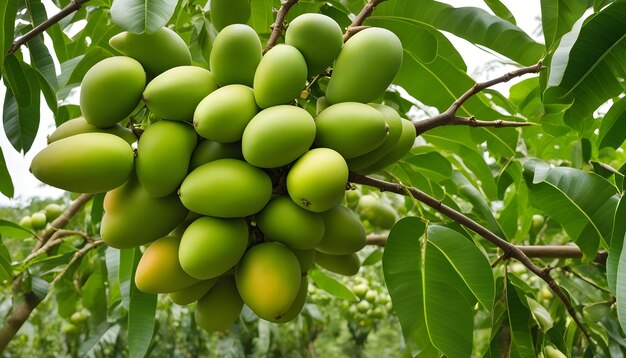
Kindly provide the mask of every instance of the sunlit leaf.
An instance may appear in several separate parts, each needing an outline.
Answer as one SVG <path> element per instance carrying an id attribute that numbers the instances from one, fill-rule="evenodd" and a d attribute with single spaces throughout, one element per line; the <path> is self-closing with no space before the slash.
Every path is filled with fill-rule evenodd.
<path id="1" fill-rule="evenodd" d="M 309 271 L 308 277 L 321 289 L 325 291 L 334 296 L 350 301 L 358 301 L 358 299 L 351 290 L 335 279 L 320 270 L 316 269 L 313 269 Z"/>
<path id="2" fill-rule="evenodd" d="M 543 32 L 546 45 L 549 49 L 566 33 L 570 31 L 575 22 L 583 15 L 589 4 L 589 0 L 541 0 L 541 15 Z"/>
<path id="3" fill-rule="evenodd" d="M 607 146 L 618 149 L 626 139 L 626 97 L 624 97 L 614 103 L 605 115 L 602 120 L 598 137 L 598 148 L 602 148 Z"/>
<path id="4" fill-rule="evenodd" d="M 111 17 L 116 24 L 125 30 L 134 33 L 152 33 L 165 25 L 171 17 L 175 9 L 178 2 L 175 0 L 162 0 L 158 1 L 148 0 L 115 0 L 111 8 Z"/>
<path id="5" fill-rule="evenodd" d="M 22 239 L 32 237 L 33 233 L 29 230 L 13 222 L 2 219 L 0 219 L 0 235 L 7 238 Z"/>

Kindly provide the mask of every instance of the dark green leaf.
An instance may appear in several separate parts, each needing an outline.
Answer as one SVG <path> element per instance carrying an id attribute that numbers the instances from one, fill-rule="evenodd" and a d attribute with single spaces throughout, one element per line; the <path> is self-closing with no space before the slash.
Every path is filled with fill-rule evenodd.
<path id="1" fill-rule="evenodd" d="M 611 292 L 616 293 L 616 283 L 619 273 L 618 269 L 622 270 L 624 275 L 626 275 L 626 265 L 620 265 L 621 260 L 626 261 L 626 255 L 622 255 L 623 249 L 623 239 L 626 235 L 626 214 L 626 197 L 623 196 L 620 200 L 614 215 L 614 226 L 612 232 L 611 242 L 606 265 L 607 283 Z"/>
<path id="2" fill-rule="evenodd" d="M 535 358 L 536 357 L 530 329 L 531 314 L 527 307 L 523 304 L 517 291 L 513 285 L 508 282 L 506 291 L 507 303 L 507 308 L 509 323 L 509 327 L 511 338 L 510 353 L 509 357 Z"/>
<path id="3" fill-rule="evenodd" d="M 91 222 L 93 225 L 97 225 L 101 220 L 104 213 L 103 205 L 105 193 L 97 193 L 92 200 L 91 215 Z"/>
<path id="4" fill-rule="evenodd" d="M 566 33 L 570 31 L 575 22 L 580 18 L 587 9 L 589 4 L 589 0 L 541 0 L 541 13 L 542 25 L 546 46 L 549 50 Z"/>
<path id="5" fill-rule="evenodd" d="M 17 1 L 2 1 L 0 4 L 0 53 L 4 56 L 8 52 L 12 45 L 14 38 L 14 29 L 17 10 Z M 3 73 L 4 63 L 1 59 L 0 62 L 0 73 Z"/>
<path id="6" fill-rule="evenodd" d="M 1 147 L 0 150 L 0 193 L 4 194 L 7 198 L 12 198 L 14 194 L 14 188 L 10 174 L 8 170 L 6 162 Z"/>
<path id="7" fill-rule="evenodd" d="M 25 228 L 15 223 L 6 220 L 0 219 L 0 235 L 7 238 L 22 239 L 32 237 L 35 235 L 32 232 Z"/>
<path id="8" fill-rule="evenodd" d="M 423 154 L 419 154 L 407 157 L 402 160 L 419 169 L 420 173 L 437 182 L 439 182 L 448 178 L 452 175 L 452 167 L 449 161 L 438 152 L 431 151 Z M 429 150 L 432 148 L 423 148 Z M 416 152 L 415 148 L 412 153 Z"/>
<path id="9" fill-rule="evenodd" d="M 325 291 L 334 296 L 350 301 L 358 301 L 358 299 L 351 290 L 338 281 L 332 277 L 317 269 L 313 269 L 309 271 L 308 277 L 321 289 Z"/>
<path id="10" fill-rule="evenodd" d="M 92 320 L 98 323 L 106 321 L 107 315 L 107 308 L 105 278 L 102 272 L 101 265 L 98 265 L 96 270 L 91 274 L 82 288 L 82 301 L 84 306 L 90 311 Z"/>
<path id="11" fill-rule="evenodd" d="M 626 255 L 624 250 L 622 250 L 619 259 L 616 275 L 616 284 L 615 288 L 616 296 L 617 313 L 621 328 L 623 332 L 626 332 Z M 626 240 L 626 235 L 623 237 L 619 237 L 618 238 L 616 234 L 615 238 L 621 241 Z"/>
<path id="12" fill-rule="evenodd" d="M 11 263 L 11 258 L 10 254 L 3 241 L 2 234 L 0 234 L 0 281 L 8 280 L 13 277 L 13 269 Z"/>
<path id="13" fill-rule="evenodd" d="M 602 120 L 598 137 L 598 148 L 602 148 L 608 146 L 616 149 L 620 147 L 626 138 L 626 96 L 616 101 L 611 107 Z"/>
<path id="14" fill-rule="evenodd" d="M 152 33 L 164 26 L 171 18 L 178 2 L 175 0 L 163 0 L 159 1 L 141 0 L 115 0 L 111 8 L 111 16 L 114 22 L 120 27 L 127 31 L 134 33 Z"/>

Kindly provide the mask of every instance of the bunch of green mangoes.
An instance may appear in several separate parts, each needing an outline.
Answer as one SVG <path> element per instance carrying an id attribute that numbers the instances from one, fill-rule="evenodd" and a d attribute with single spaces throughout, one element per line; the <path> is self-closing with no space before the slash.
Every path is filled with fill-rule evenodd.
<path id="1" fill-rule="evenodd" d="M 45 206 L 43 210 L 25 216 L 20 219 L 19 225 L 27 229 L 37 231 L 41 230 L 46 228 L 47 223 L 51 222 L 61 215 L 63 211 L 62 207 L 57 204 L 52 203 Z"/>
<path id="2" fill-rule="evenodd" d="M 220 10 L 231 14 L 229 2 L 223 10 L 218 0 L 211 1 L 211 19 L 219 31 L 207 52 L 209 69 L 192 64 L 189 48 L 177 33 L 165 27 L 151 34 L 119 33 L 108 42 L 120 55 L 102 60 L 87 71 L 80 88 L 81 117 L 62 124 L 48 137 L 49 145 L 32 160 L 31 171 L 39 180 L 67 191 L 89 193 L 106 192 L 100 235 L 109 246 L 122 249 L 149 244 L 136 268 L 135 283 L 139 290 L 149 293 L 168 293 L 174 302 L 184 305 L 196 302 L 195 315 L 198 325 L 210 331 L 225 330 L 237 319 L 245 302 L 262 319 L 282 323 L 296 318 L 305 302 L 308 288 L 307 271 L 314 264 L 341 275 L 355 275 L 361 265 L 356 253 L 365 246 L 365 230 L 357 214 L 341 204 L 351 170 L 366 174 L 381 169 L 403 156 L 413 145 L 416 130 L 391 107 L 374 102 L 383 95 L 402 65 L 402 44 L 390 30 L 368 27 L 343 44 L 341 27 L 331 18 L 321 14 L 302 14 L 293 20 L 286 31 L 285 40 L 264 54 L 258 34 L 246 22 L 245 16 L 218 20 Z M 296 103 L 301 93 L 332 66 L 324 98 L 317 100 L 318 108 L 304 109 Z M 138 131 L 128 119 L 146 107 L 153 118 Z"/>

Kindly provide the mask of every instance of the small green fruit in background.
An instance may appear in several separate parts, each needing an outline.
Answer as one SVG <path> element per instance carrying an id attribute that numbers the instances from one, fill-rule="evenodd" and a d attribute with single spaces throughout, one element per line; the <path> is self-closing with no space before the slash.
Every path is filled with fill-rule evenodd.
<path id="1" fill-rule="evenodd" d="M 52 203 L 53 204 L 48 204 L 44 209 L 45 214 L 48 221 L 51 222 L 61 215 L 63 212 L 63 210 L 60 205 Z"/>
<path id="2" fill-rule="evenodd" d="M 31 230 L 33 229 L 32 225 L 32 221 L 31 216 L 27 216 L 29 215 L 22 217 L 19 222 L 19 225 L 27 229 Z"/>
<path id="3" fill-rule="evenodd" d="M 44 212 L 36 212 L 31 215 L 31 224 L 33 229 L 36 230 L 40 230 L 45 228 L 47 223 L 47 218 Z"/>
<path id="4" fill-rule="evenodd" d="M 247 23 L 251 15 L 251 6 L 249 0 L 211 0 L 210 5 L 210 20 L 213 25 L 219 32 L 227 26 L 233 24 L 243 24 Z"/>

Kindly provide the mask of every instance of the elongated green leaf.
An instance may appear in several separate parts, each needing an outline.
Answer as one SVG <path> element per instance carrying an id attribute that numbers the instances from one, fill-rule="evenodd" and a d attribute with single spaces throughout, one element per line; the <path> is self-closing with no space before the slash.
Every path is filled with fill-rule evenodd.
<path id="1" fill-rule="evenodd" d="M 535 352 L 532 338 L 530 330 L 531 313 L 526 306 L 524 306 L 518 293 L 514 286 L 508 282 L 506 291 L 507 303 L 507 308 L 509 324 L 509 328 L 511 339 L 510 351 L 508 356 L 512 357 L 531 358 L 535 358 Z"/>
<path id="2" fill-rule="evenodd" d="M 6 220 L 0 219 L 0 234 L 4 237 L 18 239 L 22 239 L 32 237 L 34 234 L 29 230 L 15 223 Z"/>
<path id="3" fill-rule="evenodd" d="M 165 25 L 170 19 L 173 14 L 178 2 L 174 0 L 115 0 L 111 8 L 111 16 L 114 22 L 120 27 L 127 31 L 134 33 L 152 33 Z"/>
<path id="4" fill-rule="evenodd" d="M 615 289 L 616 293 L 617 315 L 623 332 L 626 332 L 626 254 L 625 250 L 622 250 L 619 259 L 617 270 L 616 285 Z M 621 240 L 626 240 L 626 234 Z M 620 236 L 615 238 L 620 239 Z"/>
<path id="5" fill-rule="evenodd" d="M 386 28 L 395 33 L 401 41 L 404 51 L 416 57 L 423 63 L 430 63 L 437 57 L 438 41 L 435 34 L 436 30 L 429 25 L 405 18 L 386 16 L 371 16 L 366 23 L 368 25 Z"/>
<path id="6" fill-rule="evenodd" d="M 10 280 L 13 276 L 13 269 L 11 263 L 11 257 L 9 252 L 2 240 L 2 236 L 0 233 L 0 280 Z"/>
<path id="7" fill-rule="evenodd" d="M 507 7 L 499 0 L 484 0 L 485 4 L 492 10 L 495 15 L 501 18 L 506 20 L 516 26 L 516 21 L 513 15 Z"/>
<path id="8" fill-rule="evenodd" d="M 547 309 L 538 302 L 530 297 L 526 297 L 526 300 L 534 318 L 543 332 L 545 333 L 553 327 L 554 321 Z"/>
<path id="9" fill-rule="evenodd" d="M 274 21 L 274 15 L 272 11 L 274 4 L 274 0 L 250 0 L 251 10 L 251 16 L 249 22 L 252 28 L 258 33 L 262 34 L 271 32 L 271 27 Z"/>
<path id="10" fill-rule="evenodd" d="M 351 290 L 335 279 L 321 271 L 316 269 L 314 269 L 309 271 L 308 277 L 321 289 L 325 291 L 334 296 L 350 301 L 358 301 L 358 299 Z"/>
<path id="11" fill-rule="evenodd" d="M 14 31 L 15 21 L 17 10 L 17 1 L 2 1 L 0 4 L 0 52 L 3 57 L 7 53 L 11 46 L 13 42 L 14 38 Z M 3 71 L 4 65 L 4 61 L 0 61 L 0 73 L 4 72 Z"/>
<path id="12" fill-rule="evenodd" d="M 626 275 L 626 266 L 619 266 L 622 255 L 623 247 L 623 242 L 622 238 L 626 235 L 626 220 L 622 219 L 626 217 L 626 197 L 622 196 L 614 215 L 614 223 L 610 248 L 608 255 L 606 267 L 607 281 L 608 286 L 612 293 L 616 293 L 616 285 L 618 273 L 618 269 L 622 269 Z"/>
<path id="13" fill-rule="evenodd" d="M 623 92 L 625 87 L 620 78 L 626 78 L 626 23 L 623 19 L 626 9 L 626 2 L 620 1 L 611 4 L 592 17 L 585 20 L 581 19 L 575 24 L 574 29 L 563 37 L 551 60 L 547 88 L 545 92 L 545 100 L 550 103 L 574 103 L 565 113 L 565 123 L 577 129 L 582 127 L 582 122 L 603 103 Z"/>
<path id="14" fill-rule="evenodd" d="M 589 0 L 541 0 L 541 13 L 542 25 L 546 46 L 549 50 L 566 33 L 570 31 L 575 22 L 580 18 L 589 6 Z"/>
<path id="15" fill-rule="evenodd" d="M 424 154 L 419 154 L 405 158 L 404 161 L 419 169 L 420 173 L 426 176 L 430 179 L 438 182 L 449 178 L 452 174 L 452 166 L 448 160 L 438 152 L 431 151 Z M 416 150 L 412 150 L 412 154 L 416 152 Z"/>
<path id="16" fill-rule="evenodd" d="M 626 97 L 624 97 L 614 103 L 604 117 L 601 124 L 598 139 L 598 148 L 602 148 L 608 146 L 616 149 L 621 146 L 626 138 Z"/>
<path id="17" fill-rule="evenodd" d="M 0 193 L 4 194 L 7 198 L 12 198 L 14 194 L 14 188 L 11 176 L 7 168 L 6 162 L 1 147 L 0 150 Z"/>
<path id="18" fill-rule="evenodd" d="M 106 278 L 102 272 L 101 265 L 98 265 L 96 269 L 89 277 L 81 290 L 83 304 L 90 312 L 91 318 L 93 321 L 98 323 L 106 321 L 107 315 L 107 302 L 105 288 L 106 287 L 105 282 Z"/>

